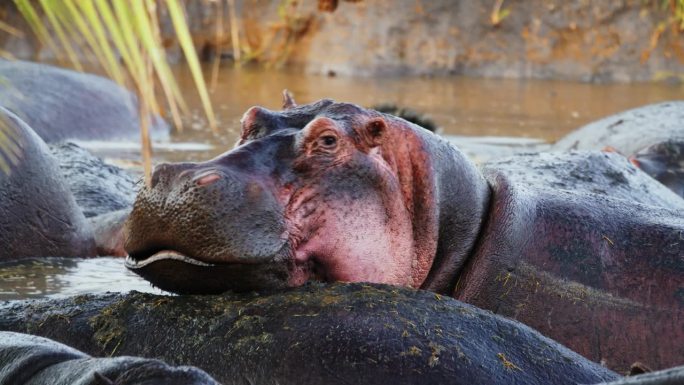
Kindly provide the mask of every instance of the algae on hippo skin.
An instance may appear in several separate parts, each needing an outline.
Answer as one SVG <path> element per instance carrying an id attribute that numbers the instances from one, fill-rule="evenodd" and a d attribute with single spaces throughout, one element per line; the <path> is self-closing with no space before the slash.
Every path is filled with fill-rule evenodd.
<path id="1" fill-rule="evenodd" d="M 45 323 L 32 331 L 75 346 L 92 355 L 131 355 L 162 359 L 171 364 L 196 365 L 225 383 L 279 383 L 284 384 L 317 383 L 337 384 L 352 383 L 514 383 L 545 384 L 550 380 L 555 383 L 591 383 L 615 378 L 614 374 L 547 339 L 525 326 L 446 297 L 436 297 L 433 293 L 381 285 L 312 283 L 300 288 L 265 294 L 250 293 L 197 296 L 163 296 L 139 293 L 94 295 L 76 298 L 18 303 L 0 319 L 2 329 L 24 331 L 27 317 Z M 520 371 L 507 368 L 497 354 L 501 354 Z M 60 315 L 74 314 L 67 322 Z M 49 318 L 34 315 L 52 313 Z"/>
<path id="2" fill-rule="evenodd" d="M 118 348 L 125 339 L 125 335 L 127 327 L 119 316 L 123 311 L 127 302 L 124 298 L 106 307 L 97 314 L 89 319 L 89 324 L 93 330 L 93 338 L 102 351 L 109 352 L 108 355 L 113 356 Z"/>

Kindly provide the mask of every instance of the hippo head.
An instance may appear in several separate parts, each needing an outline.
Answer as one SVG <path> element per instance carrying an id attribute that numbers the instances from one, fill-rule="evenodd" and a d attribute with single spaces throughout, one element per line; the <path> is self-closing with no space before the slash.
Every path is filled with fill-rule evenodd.
<path id="1" fill-rule="evenodd" d="M 459 151 L 428 131 L 397 118 L 353 105 L 324 100 L 300 107 L 292 104 L 279 113 L 254 106 L 243 115 L 241 136 L 235 148 L 214 159 L 200 163 L 162 164 L 155 169 L 150 185 L 140 191 L 125 229 L 125 247 L 128 253 L 126 266 L 162 289 L 181 293 L 215 293 L 231 290 L 275 289 L 300 285 L 311 279 L 327 281 L 363 281 L 429 288 L 438 291 L 448 291 L 454 274 L 462 265 L 473 245 L 485 214 L 489 191 L 481 175 Z"/>
<path id="2" fill-rule="evenodd" d="M 684 138 L 680 137 L 676 137 L 665 141 L 653 144 L 641 150 L 629 157 L 630 162 L 669 188 L 681 197 L 684 197 Z"/>

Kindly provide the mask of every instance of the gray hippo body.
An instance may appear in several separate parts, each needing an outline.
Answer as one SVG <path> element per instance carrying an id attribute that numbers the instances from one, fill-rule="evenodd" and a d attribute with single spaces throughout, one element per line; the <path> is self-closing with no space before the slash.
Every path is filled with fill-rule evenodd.
<path id="1" fill-rule="evenodd" d="M 24 139 L 18 163 L 10 175 L 0 175 L 0 196 L 3 201 L 0 213 L 4 214 L 0 235 L 7 246 L 0 253 L 0 260 L 48 256 L 67 256 L 122 255 L 120 229 L 134 198 L 136 188 L 134 179 L 123 171 L 107 164 L 72 143 L 59 143 L 66 139 L 89 140 L 137 140 L 139 136 L 139 117 L 133 94 L 110 80 L 97 76 L 30 62 L 0 60 L 0 105 L 4 107 L 1 114 L 11 117 L 11 128 Z M 159 136 L 168 135 L 169 129 L 165 122 L 157 117 L 152 117 L 152 134 Z M 51 143 L 49 152 L 44 142 Z"/>
<path id="2" fill-rule="evenodd" d="M 135 97 L 132 93 L 108 79 L 96 75 L 80 73 L 47 65 L 29 62 L 0 60 L 0 104 L 12 111 L 28 124 L 47 144 L 71 139 L 86 140 L 110 140 L 114 139 L 137 140 L 140 134 L 138 109 Z M 153 116 L 150 131 L 156 137 L 168 137 L 169 127 L 162 119 Z"/>
<path id="3" fill-rule="evenodd" d="M 11 112 L 0 106 L 0 119 L 17 135 L 21 153 L 18 164 L 12 167 L 10 174 L 0 173 L 0 242 L 3 246 L 0 250 L 0 260 L 40 256 L 95 256 L 95 245 L 92 230 L 63 179 L 60 172 L 59 163 L 50 153 L 46 144 L 34 133 L 32 129 Z"/>
<path id="4" fill-rule="evenodd" d="M 655 179 L 667 186 L 680 196 L 684 198 L 684 101 L 670 101 L 641 107 L 619 113 L 585 125 L 561 139 L 551 147 L 551 151 L 586 150 L 599 150 L 606 149 L 618 152 L 627 157 L 635 164 Z"/>
<path id="5" fill-rule="evenodd" d="M 133 357 L 93 358 L 74 349 L 41 337 L 9 332 L 0 332 L 0 385 L 152 385 L 156 384 L 175 385 L 219 385 L 211 377 L 202 371 L 191 367 L 172 367 L 158 360 Z"/>
<path id="6" fill-rule="evenodd" d="M 137 293 L 81 296 L 67 299 L 5 303 L 0 314 L 0 329 L 37 334 L 65 343 L 94 356 L 133 355 L 158 358 L 173 364 L 196 365 L 224 384 L 456 384 L 590 384 L 620 378 L 615 373 L 586 359 L 519 323 L 433 293 L 380 285 L 350 284 L 317 284 L 272 294 L 225 294 L 218 296 L 161 296 Z"/>
<path id="7" fill-rule="evenodd" d="M 684 254 L 684 201 L 664 186 L 658 183 L 617 154 L 600 152 L 572 152 L 519 155 L 485 164 L 482 171 L 492 187 L 493 195 L 489 217 L 481 234 L 480 245 L 458 277 L 454 296 L 458 299 L 518 320 L 597 362 L 603 362 L 609 367 L 622 372 L 638 361 L 652 368 L 660 369 L 684 363 L 684 305 L 679 294 L 684 286 L 682 258 Z"/>
<path id="8" fill-rule="evenodd" d="M 63 178 L 74 196 L 78 205 L 82 210 L 86 218 L 89 218 L 119 210 L 130 209 L 134 201 L 137 181 L 126 171 L 120 168 L 106 163 L 86 150 L 71 142 L 63 142 L 49 146 L 52 154 L 58 161 Z"/>
<path id="9" fill-rule="evenodd" d="M 105 163 L 74 144 L 68 143 L 56 144 L 48 147 L 29 126 L 11 112 L 0 106 L 0 116 L 17 138 L 20 150 L 17 164 L 11 165 L 9 174 L 0 171 L 0 239 L 4 247 L 0 251 L 0 261 L 5 260 L 47 256 L 84 257 L 99 255 L 122 255 L 120 230 L 132 203 L 136 182 L 125 171 Z"/>

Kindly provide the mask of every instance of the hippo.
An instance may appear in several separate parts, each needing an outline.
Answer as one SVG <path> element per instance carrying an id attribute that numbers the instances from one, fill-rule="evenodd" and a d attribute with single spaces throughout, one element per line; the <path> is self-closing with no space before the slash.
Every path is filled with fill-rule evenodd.
<path id="1" fill-rule="evenodd" d="M 3 246 L 0 250 L 0 260 L 39 256 L 95 256 L 96 247 L 92 230 L 70 191 L 61 177 L 58 161 L 50 154 L 47 146 L 28 125 L 7 109 L 0 107 L 0 119 L 17 137 L 21 152 L 17 165 L 13 166 L 9 174 L 0 171 L 0 238 L 0 242 Z"/>
<path id="2" fill-rule="evenodd" d="M 61 174 L 86 218 L 90 218 L 117 211 L 128 209 L 132 206 L 139 181 L 126 171 L 113 165 L 109 164 L 72 142 L 60 142 L 49 146 L 50 152 L 58 162 Z"/>
<path id="3" fill-rule="evenodd" d="M 629 157 L 630 161 L 645 172 L 668 187 L 677 194 L 684 198 L 684 139 L 671 138 L 651 145 L 637 152 Z"/>
<path id="4" fill-rule="evenodd" d="M 312 283 L 294 289 L 264 293 L 227 293 L 222 295 L 168 296 L 140 293 L 87 295 L 68 298 L 13 302 L 0 305 L 0 330 L 34 334 L 54 339 L 95 356 L 129 355 L 154 357 L 174 365 L 195 365 L 225 385 L 238 384 L 465 384 L 589 384 L 620 379 L 619 374 L 586 359 L 522 324 L 435 293 L 377 284 Z M 15 360 L 0 348 L 0 368 Z"/>
<path id="5" fill-rule="evenodd" d="M 15 385 L 41 385 L 45 384 L 58 385 L 125 385 L 148 384 L 188 385 L 220 385 L 206 373 L 196 368 L 188 367 L 172 367 L 158 360 L 133 357 L 94 358 L 64 345 L 45 338 L 10 332 L 0 332 L 0 384 Z"/>
<path id="6" fill-rule="evenodd" d="M 597 385 L 676 385 L 684 383 L 684 366 L 679 366 L 677 367 L 654 372 L 649 372 L 638 375 L 631 376 L 609 382 L 602 383 Z"/>
<path id="7" fill-rule="evenodd" d="M 135 96 L 129 91 L 110 80 L 96 75 L 81 73 L 48 65 L 23 61 L 0 60 L 0 104 L 15 113 L 31 127 L 47 144 L 67 140 L 138 140 L 140 135 L 138 110 Z M 157 116 L 151 116 L 150 132 L 153 137 L 161 139 L 168 137 L 169 131 L 168 123 Z"/>
<path id="8" fill-rule="evenodd" d="M 684 253 L 684 200 L 616 154 L 581 152 L 540 155 L 519 155 L 477 168 L 456 148 L 434 134 L 405 120 L 347 103 L 323 100 L 303 106 L 290 103 L 285 110 L 277 112 L 254 106 L 243 115 L 241 136 L 235 148 L 212 160 L 199 163 L 160 164 L 154 171 L 150 186 L 140 190 L 124 232 L 127 267 L 160 288 L 178 293 L 218 293 L 226 291 L 282 290 L 312 281 L 374 282 L 418 288 L 444 294 L 521 321 L 592 360 L 605 362 L 609 367 L 624 372 L 637 360 L 657 370 L 684 362 L 684 304 L 681 293 L 684 288 L 682 257 Z"/>
<path id="9" fill-rule="evenodd" d="M 0 237 L 3 247 L 0 251 L 0 261 L 44 256 L 87 257 L 98 255 L 124 256 L 121 246 L 121 227 L 130 210 L 137 182 L 123 170 L 106 164 L 73 143 L 59 143 L 48 146 L 26 123 L 7 109 L 0 107 L 0 119 L 18 139 L 16 143 L 20 149 L 16 164 L 11 166 L 8 174 L 0 170 Z"/>
<path id="10" fill-rule="evenodd" d="M 670 101 L 641 107 L 619 113 L 588 124 L 562 138 L 552 146 L 551 151 L 584 150 L 599 150 L 604 149 L 621 153 L 648 174 L 668 187 L 684 198 L 684 123 L 684 101 Z"/>

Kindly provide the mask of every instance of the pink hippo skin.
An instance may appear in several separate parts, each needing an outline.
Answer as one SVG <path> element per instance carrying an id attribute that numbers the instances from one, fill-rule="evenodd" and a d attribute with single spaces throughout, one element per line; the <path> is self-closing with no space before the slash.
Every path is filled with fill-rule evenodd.
<path id="1" fill-rule="evenodd" d="M 140 191 L 124 233 L 128 267 L 161 288 L 180 293 L 218 293 L 228 290 L 274 290 L 301 285 L 310 280 L 335 281 L 366 281 L 407 286 L 447 294 L 528 324 L 595 361 L 605 360 L 608 366 L 621 371 L 637 360 L 656 369 L 684 362 L 684 232 L 684 201 L 616 155 L 597 153 L 521 156 L 486 166 L 483 174 L 456 148 L 426 130 L 398 118 L 354 105 L 325 100 L 296 107 L 290 98 L 280 113 L 253 106 L 243 116 L 241 138 L 235 148 L 208 162 L 161 165 L 155 170 L 151 187 Z"/>

